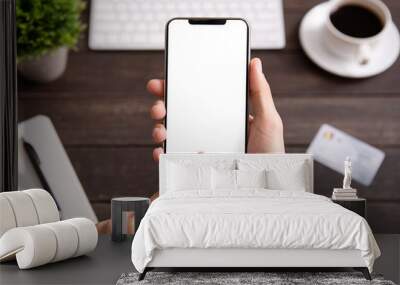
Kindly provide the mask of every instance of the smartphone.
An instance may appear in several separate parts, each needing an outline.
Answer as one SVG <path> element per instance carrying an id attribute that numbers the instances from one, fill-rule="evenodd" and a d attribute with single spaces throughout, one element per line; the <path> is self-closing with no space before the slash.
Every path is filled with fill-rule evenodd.
<path id="1" fill-rule="evenodd" d="M 165 102 L 167 111 L 165 123 L 167 130 L 167 138 L 164 144 L 165 153 L 197 153 L 201 152 L 210 153 L 245 153 L 247 146 L 248 90 L 249 55 L 249 26 L 243 19 L 231 18 L 174 18 L 166 24 L 166 69 Z"/>

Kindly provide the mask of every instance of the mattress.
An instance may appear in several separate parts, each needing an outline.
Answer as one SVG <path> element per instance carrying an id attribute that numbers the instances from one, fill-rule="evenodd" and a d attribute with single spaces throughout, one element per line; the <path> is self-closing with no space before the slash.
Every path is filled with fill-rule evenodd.
<path id="1" fill-rule="evenodd" d="M 306 249 L 359 250 L 366 266 L 372 271 L 374 260 L 381 254 L 367 222 L 360 216 L 332 202 L 326 197 L 306 192 L 269 190 L 263 189 L 243 189 L 239 191 L 231 191 L 227 189 L 216 192 L 196 190 L 179 191 L 167 193 L 154 201 L 140 224 L 132 244 L 132 261 L 137 271 L 142 272 L 152 259 L 156 250 L 177 248 L 182 249 L 216 249 L 221 248 L 270 249 Z"/>

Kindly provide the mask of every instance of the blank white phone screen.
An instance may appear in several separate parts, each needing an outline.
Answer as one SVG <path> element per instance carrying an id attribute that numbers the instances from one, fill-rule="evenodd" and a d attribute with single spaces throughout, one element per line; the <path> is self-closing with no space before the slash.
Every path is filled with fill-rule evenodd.
<path id="1" fill-rule="evenodd" d="M 183 152 L 222 152 L 245 153 L 247 117 L 246 116 L 248 53 L 248 26 L 243 20 L 226 20 L 225 24 L 190 24 L 187 19 L 176 19 L 169 23 L 168 29 L 167 82 L 166 98 L 167 102 L 167 116 L 166 121 L 167 129 L 166 152 L 170 153 Z"/>

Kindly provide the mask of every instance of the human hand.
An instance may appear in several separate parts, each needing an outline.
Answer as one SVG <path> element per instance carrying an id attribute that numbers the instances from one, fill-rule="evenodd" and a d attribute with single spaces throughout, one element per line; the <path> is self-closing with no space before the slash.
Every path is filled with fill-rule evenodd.
<path id="1" fill-rule="evenodd" d="M 249 153 L 285 153 L 283 134 L 283 126 L 282 121 L 275 107 L 269 85 L 263 73 L 261 60 L 257 58 L 253 58 L 250 64 L 250 73 L 249 77 L 250 83 L 250 101 L 254 113 L 249 118 L 248 146 L 247 149 Z M 164 80 L 153 79 L 148 82 L 147 87 L 148 91 L 159 98 L 152 106 L 150 110 L 150 117 L 157 122 L 152 132 L 153 141 L 158 144 L 162 143 L 167 138 L 167 132 L 164 125 L 159 121 L 163 120 L 166 114 L 166 109 L 164 103 L 161 99 L 164 93 Z M 163 148 L 158 147 L 153 150 L 153 156 L 154 160 L 158 160 L 161 153 L 163 153 Z"/>

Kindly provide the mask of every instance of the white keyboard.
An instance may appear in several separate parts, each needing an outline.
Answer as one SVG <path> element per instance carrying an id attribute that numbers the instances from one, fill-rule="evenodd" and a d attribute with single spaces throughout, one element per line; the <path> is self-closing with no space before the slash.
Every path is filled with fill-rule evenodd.
<path id="1" fill-rule="evenodd" d="M 251 49 L 280 49 L 285 47 L 285 35 L 282 0 L 92 0 L 89 33 L 89 48 L 96 50 L 157 50 L 164 49 L 165 31 L 165 25 L 168 20 L 175 17 L 240 17 L 246 19 L 250 26 L 251 32 Z"/>

